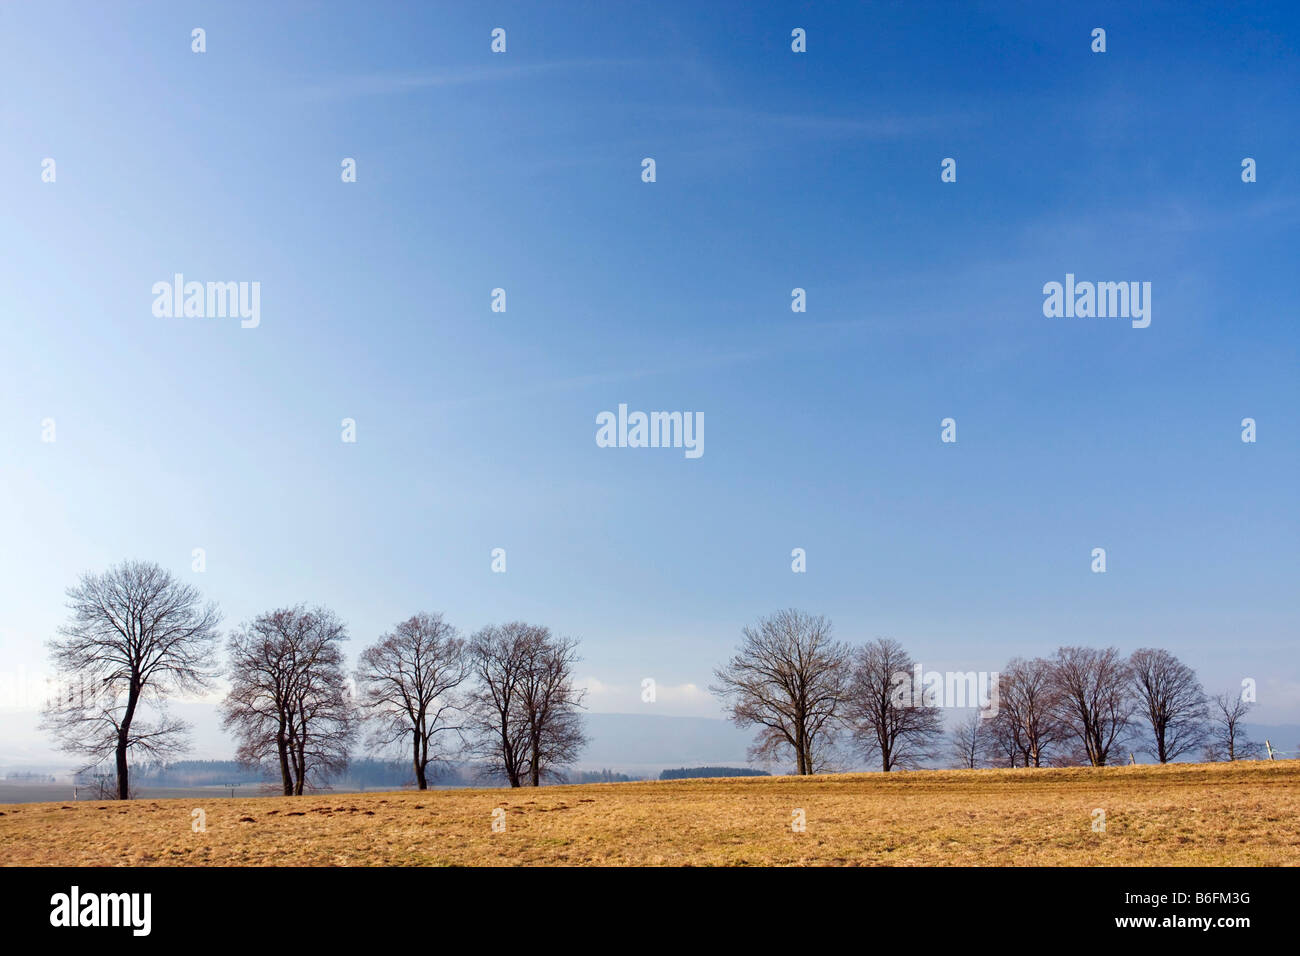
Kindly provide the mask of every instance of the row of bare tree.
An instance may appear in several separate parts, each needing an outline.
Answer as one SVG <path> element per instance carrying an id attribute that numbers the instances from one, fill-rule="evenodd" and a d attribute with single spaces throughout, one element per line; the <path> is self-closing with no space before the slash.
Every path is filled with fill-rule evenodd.
<path id="1" fill-rule="evenodd" d="M 371 745 L 406 748 L 418 788 L 426 789 L 430 764 L 456 753 L 477 756 L 487 772 L 504 776 L 511 786 L 537 785 L 575 759 L 585 743 L 580 716 L 584 693 L 574 685 L 577 641 L 552 635 L 547 628 L 518 622 L 482 628 L 466 640 L 438 614 L 420 613 L 402 622 L 362 651 L 354 681 L 349 679 L 342 645 L 348 638 L 346 626 L 327 608 L 287 607 L 267 612 L 229 634 L 225 668 L 216 665 L 221 613 L 196 590 L 153 563 L 127 561 L 99 574 L 87 573 L 68 592 L 71 619 L 49 645 L 61 688 L 47 703 L 42 722 L 64 750 L 83 756 L 87 770 L 113 765 L 118 798 L 129 799 L 131 760 L 170 758 L 188 748 L 188 725 L 167 714 L 167 699 L 212 690 L 221 675 L 230 687 L 221 707 L 223 726 L 237 738 L 240 761 L 278 770 L 284 795 L 300 795 L 343 770 L 359 733 L 368 726 Z"/>
<path id="2" fill-rule="evenodd" d="M 241 743 L 236 757 L 249 764 L 278 764 L 285 794 L 300 794 L 343 770 L 360 722 L 370 724 L 370 746 L 406 748 L 418 789 L 427 789 L 429 765 L 460 753 L 480 758 L 487 773 L 504 776 L 511 786 L 536 785 L 576 758 L 585 741 L 580 718 L 583 692 L 573 684 L 573 667 L 578 660 L 575 640 L 552 636 L 548 628 L 517 622 L 483 628 L 465 640 L 440 614 L 420 613 L 402 622 L 361 652 L 355 679 L 355 701 L 350 693 L 340 643 L 347 638 L 345 629 L 328 609 L 296 607 L 267 612 L 231 636 L 228 673 L 232 687 L 223 705 L 223 721 Z"/>
<path id="3" fill-rule="evenodd" d="M 353 694 L 342 649 L 347 629 L 329 609 L 299 606 L 266 612 L 229 635 L 223 724 L 239 741 L 238 758 L 248 763 L 277 768 L 285 795 L 299 795 L 341 770 L 361 727 L 369 724 L 371 744 L 408 747 L 417 786 L 426 788 L 429 764 L 455 752 L 473 755 L 512 786 L 536 785 L 575 759 L 585 742 L 580 715 L 584 693 L 573 684 L 577 642 L 521 622 L 485 627 L 466 639 L 437 614 L 417 613 L 362 651 Z M 215 659 L 221 616 L 216 606 L 156 564 L 127 561 L 101 574 L 87 574 L 68 591 L 70 619 L 49 647 L 62 689 L 48 702 L 43 721 L 64 749 L 85 756 L 88 770 L 113 764 L 119 798 L 128 799 L 130 758 L 165 759 L 185 749 L 188 727 L 166 713 L 167 698 L 209 690 L 222 672 Z M 1210 759 L 1237 759 L 1255 754 L 1240 725 L 1249 705 L 1236 694 L 1212 699 L 1216 720 L 1208 720 L 1209 703 L 1193 671 L 1164 650 L 1143 649 L 1124 659 L 1115 648 L 1063 647 L 1052 658 L 1014 659 L 999 676 L 997 715 L 959 726 L 952 741 L 964 765 L 1042 766 L 1045 762 L 1106 764 L 1117 747 L 1144 726 L 1147 750 L 1162 763 L 1205 746 Z M 835 769 L 842 739 L 885 771 L 933 760 L 945 730 L 940 709 L 922 696 L 899 698 L 898 675 L 911 675 L 915 663 L 899 643 L 884 638 L 856 648 L 835 640 L 828 620 L 787 609 L 744 629 L 741 648 L 717 674 L 714 688 L 738 724 L 760 729 L 750 757 L 763 760 L 792 757 L 800 775 Z"/>
<path id="4" fill-rule="evenodd" d="M 834 639 L 831 624 L 826 618 L 783 609 L 743 629 L 741 647 L 725 665 L 715 670 L 715 683 L 709 689 L 721 699 L 737 726 L 758 728 L 758 735 L 749 752 L 750 760 L 769 761 L 793 758 L 799 775 L 836 770 L 844 755 L 840 740 L 847 735 L 851 748 L 886 771 L 917 764 L 929 756 L 932 744 L 944 731 L 939 709 L 900 703 L 895 691 L 895 674 L 912 672 L 915 663 L 897 641 L 883 639 L 855 648 Z"/>
<path id="5" fill-rule="evenodd" d="M 999 675 L 997 711 L 991 720 L 974 713 L 951 731 L 951 754 L 963 768 L 990 765 L 1037 767 L 1048 765 L 1106 765 L 1122 747 L 1130 747 L 1163 763 L 1193 754 L 1210 761 L 1258 758 L 1261 747 L 1247 738 L 1243 722 L 1252 705 L 1237 691 L 1208 696 L 1193 670 L 1165 649 L 1142 648 L 1125 657 L 1115 648 L 1061 647 L 1051 658 L 1013 659 Z"/>
<path id="6" fill-rule="evenodd" d="M 1257 755 L 1255 746 L 1245 739 L 1241 720 L 1251 706 L 1235 693 L 1208 699 L 1193 671 L 1164 649 L 1141 649 L 1126 658 L 1115 648 L 1061 647 L 1049 658 L 1015 659 L 998 675 L 995 704 L 948 731 L 938 702 L 922 693 L 899 693 L 900 683 L 910 683 L 916 662 L 896 640 L 880 639 L 857 647 L 835 640 L 827 618 L 783 609 L 742 630 L 742 645 L 727 663 L 716 670 L 712 688 L 738 726 L 758 728 L 750 759 L 793 761 L 799 775 L 835 769 L 852 752 L 887 770 L 921 765 L 942 756 L 944 737 L 960 766 L 1106 765 L 1120 746 L 1141 738 L 1140 748 L 1163 763 L 1203 748 L 1207 759 L 1240 759 Z"/>

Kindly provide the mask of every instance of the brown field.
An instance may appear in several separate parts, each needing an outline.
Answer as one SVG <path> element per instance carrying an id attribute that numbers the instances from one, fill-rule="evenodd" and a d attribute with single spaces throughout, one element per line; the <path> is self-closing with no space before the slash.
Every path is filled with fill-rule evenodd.
<path id="1" fill-rule="evenodd" d="M 1131 766 L 1098 769 L 939 771 L 562 786 L 517 790 L 471 790 L 311 795 L 299 798 L 187 799 L 9 805 L 0 809 L 0 862 L 9 865 L 714 865 L 1300 865 L 1300 760 L 1203 765 Z M 491 831 L 492 810 L 506 808 L 506 832 Z M 206 832 L 191 831 L 191 809 L 206 811 Z M 792 810 L 804 809 L 807 832 L 791 832 Z M 1105 833 L 1091 830 L 1095 807 L 1106 810 Z"/>

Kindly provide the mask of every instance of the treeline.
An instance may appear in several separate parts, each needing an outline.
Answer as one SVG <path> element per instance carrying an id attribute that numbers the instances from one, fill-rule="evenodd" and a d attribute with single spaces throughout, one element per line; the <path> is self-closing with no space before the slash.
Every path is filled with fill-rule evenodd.
<path id="1" fill-rule="evenodd" d="M 271 776 L 285 796 L 325 787 L 346 773 L 352 748 L 363 736 L 372 748 L 404 748 L 416 787 L 427 788 L 431 770 L 455 758 L 474 763 L 486 779 L 502 779 L 513 788 L 560 778 L 586 742 L 579 716 L 584 693 L 573 685 L 578 642 L 524 622 L 484 627 L 465 638 L 437 613 L 418 613 L 401 622 L 361 652 L 356 673 L 347 673 L 342 646 L 349 636 L 346 627 L 329 608 L 299 605 L 269 610 L 234 630 L 227 639 L 224 665 L 217 662 L 221 611 L 196 590 L 154 563 L 126 561 L 100 573 L 87 573 L 67 591 L 70 619 L 50 648 L 63 687 L 44 709 L 43 724 L 63 749 L 85 758 L 84 772 L 100 781 L 112 774 L 118 799 L 130 799 L 132 764 L 169 761 L 187 748 L 188 726 L 165 712 L 168 697 L 210 689 L 219 674 L 232 686 L 221 706 L 223 726 L 236 738 L 238 763 Z"/>
<path id="2" fill-rule="evenodd" d="M 248 765 L 232 760 L 179 760 L 168 763 L 154 762 L 130 765 L 130 778 L 133 786 L 175 787 L 240 786 L 278 782 L 269 768 Z M 340 775 L 331 780 L 331 787 L 352 789 L 383 788 L 395 789 L 415 785 L 413 766 L 406 761 L 371 757 L 351 757 Z M 503 776 L 495 776 L 482 765 L 441 762 L 427 768 L 427 785 L 442 787 L 468 787 L 476 785 L 504 786 L 508 783 Z M 630 782 L 640 778 L 606 769 L 595 771 L 569 771 L 557 776 L 557 782 L 586 784 L 591 783 Z M 104 775 L 87 770 L 74 775 L 74 783 L 84 786 L 98 785 Z M 56 779 L 48 775 L 10 775 L 10 779 Z"/>
<path id="3" fill-rule="evenodd" d="M 336 782 L 363 788 L 370 787 L 391 788 L 417 786 L 411 762 L 362 758 L 349 760 L 345 774 Z M 426 767 L 426 782 L 428 786 L 448 787 L 509 786 L 508 777 L 488 765 L 469 763 L 444 762 Z M 609 769 L 595 771 L 557 770 L 552 775 L 553 782 L 574 784 L 628 782 L 638 779 Z"/>
<path id="4" fill-rule="evenodd" d="M 596 771 L 570 771 L 566 776 L 564 782 L 575 784 L 631 782 L 644 779 L 606 769 Z"/>
<path id="5" fill-rule="evenodd" d="M 693 779 L 698 778 L 725 777 L 746 777 L 769 776 L 769 771 L 747 768 L 722 767 L 697 767 L 691 768 L 664 769 L 660 774 L 659 780 Z"/>
<path id="6" fill-rule="evenodd" d="M 157 786 L 239 786 L 247 784 L 266 782 L 273 778 L 262 768 L 245 765 L 233 760 L 182 760 L 172 762 L 154 761 L 130 766 L 130 773 L 135 782 Z M 76 778 L 77 782 L 89 782 L 93 775 L 83 773 Z"/>
<path id="7" fill-rule="evenodd" d="M 911 655 L 896 640 L 880 639 L 855 647 L 834 639 L 828 619 L 788 609 L 771 615 L 742 631 L 743 641 L 735 655 L 715 672 L 714 693 L 722 698 L 735 724 L 759 730 L 750 758 L 792 760 L 801 775 L 843 768 L 843 760 L 861 756 L 884 771 L 925 765 L 946 756 L 965 767 L 991 766 L 1106 765 L 1126 755 L 1130 746 L 1164 763 L 1191 754 L 1210 760 L 1250 759 L 1259 756 L 1259 746 L 1246 738 L 1243 722 L 1253 703 L 1239 691 L 1207 696 L 1193 670 L 1164 649 L 1143 648 L 1126 657 L 1115 648 L 1060 647 L 1049 657 L 1013 659 L 992 679 L 982 709 L 950 731 L 943 720 L 944 709 L 974 705 L 968 694 L 959 704 L 942 698 L 948 685 L 968 687 L 977 674 L 955 675 L 961 681 L 925 680 Z"/>
<path id="8" fill-rule="evenodd" d="M 250 784 L 278 782 L 271 768 L 232 760 L 180 760 L 169 762 L 152 762 L 130 766 L 130 776 L 135 783 L 156 786 L 240 786 Z M 343 775 L 333 782 L 340 784 L 354 784 L 360 787 L 371 786 L 401 787 L 413 783 L 412 767 L 404 761 L 363 757 L 348 759 Z M 454 768 L 440 766 L 430 769 L 429 781 L 440 784 L 450 780 L 454 785 L 460 782 L 459 772 Z M 87 774 L 78 779 L 89 782 L 94 776 Z"/>

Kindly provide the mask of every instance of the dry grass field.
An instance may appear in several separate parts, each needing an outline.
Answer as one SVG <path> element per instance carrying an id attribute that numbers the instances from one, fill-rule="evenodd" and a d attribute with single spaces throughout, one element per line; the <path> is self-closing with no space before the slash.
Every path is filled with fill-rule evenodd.
<path id="1" fill-rule="evenodd" d="M 1300 865 L 1300 760 L 1206 765 L 1130 766 L 1100 769 L 941 771 L 564 786 L 517 790 L 432 791 L 211 800 L 157 800 L 9 805 L 0 809 L 0 862 L 10 865 L 643 865 Z M 193 832 L 190 812 L 197 807 L 206 812 L 206 832 Z M 804 810 L 807 831 L 792 832 L 792 810 Z M 504 807 L 506 831 L 492 832 L 492 814 Z M 1093 810 L 1105 810 L 1105 832 L 1093 832 Z"/>

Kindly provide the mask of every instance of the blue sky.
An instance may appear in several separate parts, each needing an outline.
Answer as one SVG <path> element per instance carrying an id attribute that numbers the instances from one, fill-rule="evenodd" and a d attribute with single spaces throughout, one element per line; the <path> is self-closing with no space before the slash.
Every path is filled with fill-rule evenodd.
<path id="1" fill-rule="evenodd" d="M 1300 543 L 1296 282 L 1300 13 L 1281 5 L 1130 5 L 698 4 L 40 4 L 0 5 L 3 347 L 0 351 L 0 660 L 10 685 L 45 669 L 44 642 L 64 619 L 63 591 L 81 573 L 129 557 L 152 559 L 201 586 L 233 625 L 285 603 L 328 603 L 350 624 L 354 651 L 415 610 L 440 610 L 462 629 L 522 618 L 580 638 L 593 710 L 640 713 L 640 679 L 658 681 L 660 714 L 718 714 L 704 689 L 748 622 L 784 605 L 829 615 L 845 640 L 895 636 L 929 667 L 988 669 L 1068 643 L 1165 646 L 1194 665 L 1211 691 L 1259 680 L 1258 722 L 1300 721 L 1296 582 Z M 179 272 L 194 280 L 261 282 L 261 323 L 153 316 L 151 286 Z M 703 412 L 706 453 L 596 447 L 595 416 L 618 408 Z M 1152 283 L 1152 322 L 1044 318 L 1042 286 L 1065 278 Z M 41 746 L 30 706 L 3 705 L 0 752 Z M 958 443 L 939 442 L 941 418 L 957 420 Z M 807 549 L 808 573 L 791 573 L 791 548 Z M 1107 549 L 1107 574 L 1090 573 L 1092 548 Z M 507 53 L 489 52 L 492 28 L 507 29 Z M 957 183 L 940 183 L 942 158 L 957 159 Z M 808 53 L 790 52 L 792 28 L 807 30 Z M 342 158 L 357 159 L 358 182 L 340 182 Z M 207 53 L 191 53 L 191 28 L 207 30 Z M 1242 418 L 1257 419 L 1258 442 L 1240 441 Z M 790 311 L 792 288 L 807 289 L 807 313 Z M 1241 182 L 1242 157 L 1257 160 L 1258 182 Z M 341 419 L 356 419 L 358 442 L 340 441 Z M 642 158 L 656 159 L 657 182 L 641 182 Z M 495 287 L 507 289 L 507 312 L 489 310 Z M 491 573 L 495 547 L 506 548 L 508 572 Z M 207 550 L 207 571 L 189 570 L 194 547 Z M 41 182 L 43 158 L 56 159 L 57 182 Z M 1107 52 L 1089 50 L 1097 26 L 1107 29 Z"/>

